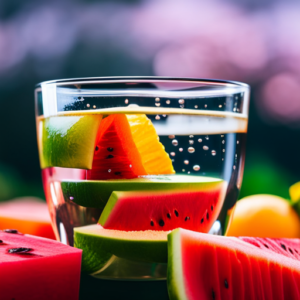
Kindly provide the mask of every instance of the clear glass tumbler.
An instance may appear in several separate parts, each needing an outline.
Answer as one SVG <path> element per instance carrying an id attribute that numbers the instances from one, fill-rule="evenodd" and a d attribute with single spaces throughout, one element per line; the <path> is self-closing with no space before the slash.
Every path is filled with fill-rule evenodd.
<path id="1" fill-rule="evenodd" d="M 93 236 L 98 235 L 98 231 L 110 236 L 114 229 L 121 243 L 109 248 L 109 259 L 90 272 L 100 278 L 137 279 L 162 279 L 166 277 L 166 262 L 143 258 L 143 252 L 137 249 L 124 250 L 129 231 L 136 231 L 139 239 L 149 231 L 161 232 L 165 237 L 168 231 L 178 227 L 214 234 L 224 234 L 237 199 L 241 185 L 244 165 L 250 88 L 244 83 L 215 80 L 167 78 L 151 77 L 108 77 L 72 79 L 43 82 L 36 86 L 35 97 L 38 146 L 45 194 L 57 240 L 70 245 L 74 243 L 74 228 L 94 224 L 94 229 Z"/>

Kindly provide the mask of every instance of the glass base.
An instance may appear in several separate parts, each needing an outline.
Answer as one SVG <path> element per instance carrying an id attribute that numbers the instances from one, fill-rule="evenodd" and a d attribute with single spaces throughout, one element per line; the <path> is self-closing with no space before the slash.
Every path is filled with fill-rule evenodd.
<path id="1" fill-rule="evenodd" d="M 134 280 L 138 281 L 143 280 L 151 280 L 149 281 L 158 280 L 165 280 L 167 276 L 167 264 L 159 263 L 151 263 L 132 261 L 114 256 L 113 256 L 105 266 L 100 270 L 90 275 L 96 278 L 100 279 L 119 280 Z"/>

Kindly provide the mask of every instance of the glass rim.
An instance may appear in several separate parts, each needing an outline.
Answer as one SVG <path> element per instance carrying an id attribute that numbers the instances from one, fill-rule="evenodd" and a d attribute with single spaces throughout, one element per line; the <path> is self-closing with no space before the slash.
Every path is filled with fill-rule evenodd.
<path id="1" fill-rule="evenodd" d="M 250 86 L 248 84 L 238 81 L 215 79 L 199 78 L 179 77 L 157 76 L 108 76 L 106 77 L 88 77 L 70 78 L 44 81 L 36 84 L 35 89 L 41 88 L 43 84 L 44 85 L 52 85 L 61 86 L 73 84 L 95 84 L 108 83 L 137 82 L 164 82 L 177 83 L 175 82 L 197 83 L 209 86 L 213 85 L 218 86 L 225 89 L 229 88 L 250 90 Z"/>

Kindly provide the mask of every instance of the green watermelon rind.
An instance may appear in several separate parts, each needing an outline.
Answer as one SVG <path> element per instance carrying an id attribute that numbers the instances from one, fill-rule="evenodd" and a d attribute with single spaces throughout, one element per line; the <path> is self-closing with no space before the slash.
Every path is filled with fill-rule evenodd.
<path id="1" fill-rule="evenodd" d="M 71 195 L 73 199 L 72 202 L 85 207 L 104 208 L 113 191 L 127 191 L 166 190 L 164 191 L 200 190 L 207 187 L 213 187 L 215 184 L 224 181 L 221 179 L 201 176 L 181 175 L 160 175 L 156 176 L 150 176 L 134 179 L 108 180 L 102 180 L 94 181 L 96 180 L 76 181 L 62 181 L 61 184 L 62 191 L 65 199 L 69 199 Z"/>
<path id="2" fill-rule="evenodd" d="M 185 290 L 184 279 L 182 265 L 181 241 L 180 240 L 180 229 L 176 229 L 168 234 L 168 260 L 167 279 L 168 293 L 171 300 L 188 300 Z"/>
<path id="3" fill-rule="evenodd" d="M 129 239 L 125 230 L 124 233 L 124 238 L 109 237 L 101 235 L 101 231 L 110 232 L 106 229 L 103 229 L 100 225 L 96 224 L 97 225 L 91 225 L 74 228 L 74 246 L 83 250 L 83 262 L 82 267 L 84 271 L 91 273 L 95 272 L 103 268 L 110 259 L 112 255 L 129 260 L 156 263 L 167 263 L 167 231 L 165 240 L 153 240 L 149 239 L 139 240 Z M 145 234 L 141 230 L 141 235 Z"/>

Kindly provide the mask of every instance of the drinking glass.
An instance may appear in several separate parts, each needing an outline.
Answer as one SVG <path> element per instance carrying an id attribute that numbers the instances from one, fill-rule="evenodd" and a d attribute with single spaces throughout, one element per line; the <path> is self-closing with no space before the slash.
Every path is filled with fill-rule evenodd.
<path id="1" fill-rule="evenodd" d="M 152 77 L 102 77 L 59 80 L 43 82 L 37 85 L 35 91 L 35 99 L 38 145 L 44 190 L 56 238 L 66 244 L 73 245 L 73 228 L 97 223 L 109 198 L 113 192 L 135 192 L 136 197 L 128 212 L 128 228 L 119 220 L 111 225 L 110 229 L 127 230 L 145 222 L 147 230 L 168 230 L 178 227 L 215 234 L 224 234 L 229 223 L 241 186 L 244 165 L 250 88 L 247 84 L 237 82 L 216 80 Z M 105 267 L 93 275 L 100 278 L 135 279 L 162 279 L 166 277 L 166 263 L 142 262 L 113 255 Z M 133 214 L 140 194 L 147 193 L 148 207 L 153 206 L 153 210 L 160 206 L 168 210 L 161 218 L 148 220 L 149 216 L 137 213 Z M 203 182 L 218 182 L 218 188 L 203 188 Z M 103 124 L 113 124 L 113 133 Z M 148 185 L 149 182 L 163 183 L 161 188 L 157 185 Z M 98 152 L 108 151 L 104 159 Z M 123 158 L 118 160 L 117 150 Z M 125 128 L 128 131 L 124 137 Z M 151 157 L 146 163 L 146 157 Z M 134 130 L 140 133 L 135 135 Z"/>

